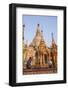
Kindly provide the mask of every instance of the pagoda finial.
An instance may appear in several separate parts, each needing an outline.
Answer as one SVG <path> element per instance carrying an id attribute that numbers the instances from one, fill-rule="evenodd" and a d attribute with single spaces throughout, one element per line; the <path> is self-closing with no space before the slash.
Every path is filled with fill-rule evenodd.
<path id="1" fill-rule="evenodd" d="M 43 30 L 41 30 L 41 35 L 43 35 Z"/>
<path id="2" fill-rule="evenodd" d="M 53 32 L 52 34 L 52 43 L 54 41 Z"/>
<path id="3" fill-rule="evenodd" d="M 37 24 L 38 28 L 40 25 L 41 24 Z"/>
<path id="4" fill-rule="evenodd" d="M 55 43 L 53 35 L 53 32 L 52 34 L 52 44 L 56 44 Z"/>
<path id="5" fill-rule="evenodd" d="M 37 26 L 36 32 L 38 32 L 36 34 L 40 33 L 40 25 L 38 23 Z"/>
<path id="6" fill-rule="evenodd" d="M 43 36 L 43 30 L 41 30 L 41 37 L 42 41 L 44 41 Z"/>
<path id="7" fill-rule="evenodd" d="M 23 24 L 23 29 L 25 26 L 25 24 Z"/>
<path id="8" fill-rule="evenodd" d="M 24 36 L 25 24 L 22 25 L 23 29 L 23 39 L 24 41 Z"/>

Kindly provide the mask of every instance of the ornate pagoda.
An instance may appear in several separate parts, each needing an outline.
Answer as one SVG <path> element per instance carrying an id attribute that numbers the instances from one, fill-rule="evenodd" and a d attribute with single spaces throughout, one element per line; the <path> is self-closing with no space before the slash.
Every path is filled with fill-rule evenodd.
<path id="1" fill-rule="evenodd" d="M 43 32 L 40 28 L 40 26 L 38 23 L 37 26 L 36 33 L 32 41 L 28 46 L 27 42 L 24 47 L 25 51 L 25 57 L 26 63 L 31 56 L 32 63 L 30 64 L 34 67 L 38 67 L 36 66 L 41 67 L 48 67 L 48 61 L 51 60 L 53 61 L 53 65 L 56 66 L 57 64 L 57 46 L 54 40 L 53 33 L 52 34 L 52 42 L 51 47 L 49 47 L 47 46 L 45 40 L 44 42 Z"/>

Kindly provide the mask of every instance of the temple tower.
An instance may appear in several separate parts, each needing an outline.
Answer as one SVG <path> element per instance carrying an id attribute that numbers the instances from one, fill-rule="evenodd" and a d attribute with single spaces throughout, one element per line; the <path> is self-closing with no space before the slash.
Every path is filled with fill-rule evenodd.
<path id="1" fill-rule="evenodd" d="M 54 40 L 53 33 L 52 34 L 52 44 L 51 48 L 52 56 L 52 60 L 54 65 L 57 65 L 57 46 Z"/>

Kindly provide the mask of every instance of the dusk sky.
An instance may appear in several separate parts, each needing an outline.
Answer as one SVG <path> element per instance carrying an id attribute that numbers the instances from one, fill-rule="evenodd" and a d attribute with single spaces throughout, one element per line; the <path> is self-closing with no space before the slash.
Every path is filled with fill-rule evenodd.
<path id="1" fill-rule="evenodd" d="M 23 17 L 22 24 L 25 24 L 25 26 L 24 30 L 25 28 L 24 33 L 24 42 L 26 43 L 27 40 L 29 45 L 32 41 L 36 33 L 37 25 L 38 24 L 40 24 L 40 29 L 43 30 L 43 37 L 47 45 L 47 46 L 51 46 L 52 36 L 51 34 L 53 33 L 53 36 L 56 43 L 57 43 L 57 16 L 40 16 L 36 15 L 38 16 L 34 15 L 35 16 L 31 15 L 24 15 L 23 14 L 22 19 Z"/>

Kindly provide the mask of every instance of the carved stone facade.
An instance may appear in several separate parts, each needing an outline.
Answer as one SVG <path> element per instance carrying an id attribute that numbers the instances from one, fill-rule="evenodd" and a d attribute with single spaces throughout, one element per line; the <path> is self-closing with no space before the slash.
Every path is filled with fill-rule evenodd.
<path id="1" fill-rule="evenodd" d="M 53 35 L 52 33 L 52 40 L 51 47 L 49 47 L 47 46 L 45 41 L 44 40 L 43 33 L 44 32 L 40 31 L 40 27 L 38 23 L 37 27 L 36 34 L 33 40 L 32 39 L 32 43 L 30 45 L 26 44 L 25 45 L 24 47 L 25 51 L 25 60 L 28 61 L 31 56 L 31 61 L 32 59 L 31 64 L 33 67 L 39 66 L 40 67 L 48 67 L 48 64 L 49 60 L 52 60 L 53 66 L 57 66 L 57 46 L 54 40 Z"/>

